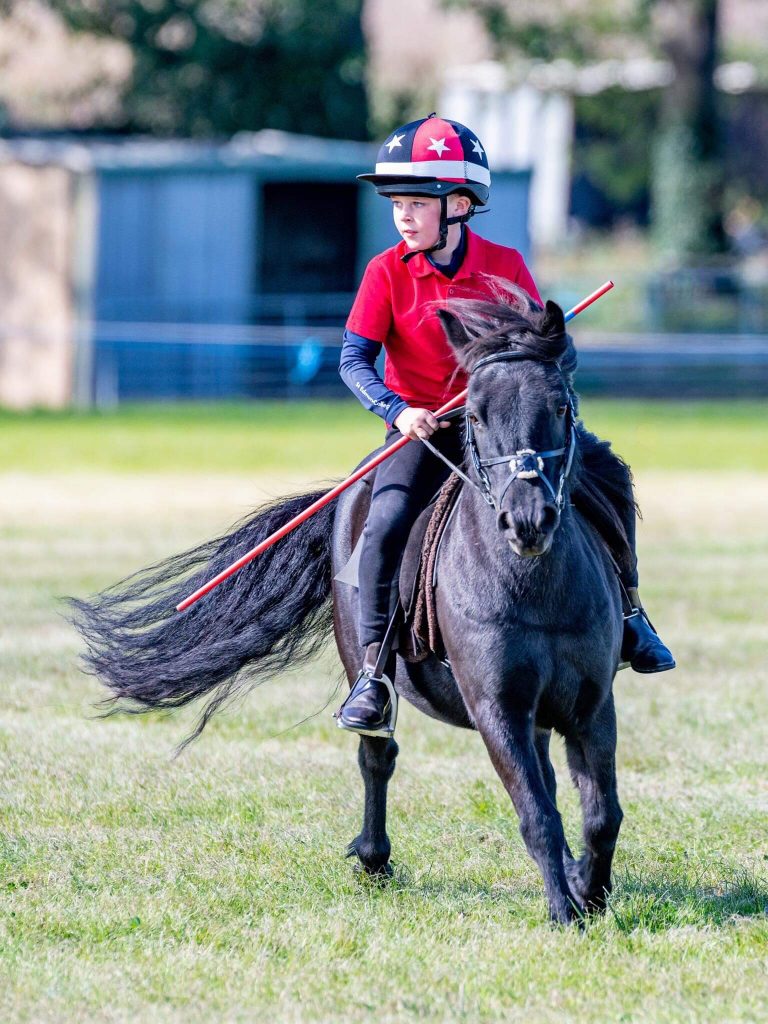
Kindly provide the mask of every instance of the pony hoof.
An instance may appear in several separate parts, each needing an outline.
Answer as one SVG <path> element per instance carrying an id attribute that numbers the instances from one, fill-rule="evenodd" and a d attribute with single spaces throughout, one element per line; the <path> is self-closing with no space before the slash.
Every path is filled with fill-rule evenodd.
<path id="1" fill-rule="evenodd" d="M 587 895 L 583 900 L 584 914 L 588 916 L 593 916 L 602 914 L 606 911 L 608 894 L 604 890 L 599 894 Z"/>
<path id="2" fill-rule="evenodd" d="M 604 888 L 597 891 L 589 887 L 583 878 L 579 862 L 571 860 L 566 862 L 565 866 L 568 883 L 580 913 L 585 917 L 603 913 L 606 909 L 609 892 Z"/>
<path id="3" fill-rule="evenodd" d="M 394 875 L 394 871 L 390 861 L 387 862 L 375 869 L 365 868 L 366 873 L 371 877 L 375 877 L 382 880 L 391 879 Z"/>
<path id="4" fill-rule="evenodd" d="M 566 927 L 576 927 L 582 930 L 585 926 L 585 913 L 579 904 L 575 901 L 563 907 L 555 908 L 550 906 L 549 913 L 551 923 L 555 926 Z"/>
<path id="5" fill-rule="evenodd" d="M 393 870 L 389 860 L 389 852 L 388 848 L 379 852 L 357 836 L 353 841 L 348 844 L 345 854 L 346 858 L 357 857 L 357 862 L 354 866 L 354 871 L 358 874 L 381 880 L 385 880 L 392 877 Z"/>
<path id="6" fill-rule="evenodd" d="M 380 885 L 384 885 L 393 877 L 394 873 L 391 863 L 387 862 L 376 867 L 368 866 L 359 861 L 353 867 L 354 874 L 362 881 L 364 879 L 370 883 L 375 883 Z"/>

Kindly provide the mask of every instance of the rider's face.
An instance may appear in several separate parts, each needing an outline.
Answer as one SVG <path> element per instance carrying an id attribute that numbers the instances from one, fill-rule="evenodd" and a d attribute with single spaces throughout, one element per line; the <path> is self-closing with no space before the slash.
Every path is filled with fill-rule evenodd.
<path id="1" fill-rule="evenodd" d="M 395 225 L 410 250 L 423 250 L 435 244 L 439 238 L 440 220 L 440 199 L 428 196 L 408 195 L 393 195 L 391 197 Z M 449 217 L 466 214 L 471 202 L 465 195 L 451 194 L 447 198 L 447 213 Z M 460 227 L 452 224 L 449 229 L 448 250 L 455 248 L 460 236 Z"/>
<path id="2" fill-rule="evenodd" d="M 420 250 L 432 246 L 438 238 L 440 221 L 440 199 L 424 196 L 395 195 L 391 197 L 393 209 L 394 223 L 409 249 Z"/>

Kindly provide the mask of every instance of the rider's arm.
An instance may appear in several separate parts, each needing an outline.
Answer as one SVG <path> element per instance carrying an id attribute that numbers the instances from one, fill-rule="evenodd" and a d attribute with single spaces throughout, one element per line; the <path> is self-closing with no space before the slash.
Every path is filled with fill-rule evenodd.
<path id="1" fill-rule="evenodd" d="M 339 371 L 343 381 L 365 408 L 377 414 L 389 424 L 393 423 L 404 409 L 408 409 L 408 403 L 387 387 L 376 369 L 375 364 L 382 348 L 382 344 L 345 329 L 340 359 Z"/>

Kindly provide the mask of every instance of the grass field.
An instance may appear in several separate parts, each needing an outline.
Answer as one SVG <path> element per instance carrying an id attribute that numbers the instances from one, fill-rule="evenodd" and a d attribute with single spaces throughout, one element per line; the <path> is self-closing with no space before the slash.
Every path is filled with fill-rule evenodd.
<path id="1" fill-rule="evenodd" d="M 764 406 L 646 405 L 585 402 L 587 424 L 612 439 L 633 466 L 645 518 L 640 533 L 643 597 L 678 657 L 679 670 L 654 678 L 621 673 L 617 680 L 620 794 L 626 815 L 616 858 L 615 892 L 607 914 L 578 932 L 549 926 L 539 874 L 525 852 L 510 805 L 477 736 L 442 727 L 405 707 L 398 728 L 401 755 L 389 794 L 395 878 L 386 888 L 359 881 L 341 854 L 358 829 L 362 803 L 354 738 L 336 729 L 325 706 L 339 699 L 340 666 L 331 650 L 308 669 L 272 681 L 211 725 L 199 743 L 174 762 L 169 757 L 194 720 L 192 712 L 170 717 L 93 719 L 97 685 L 77 671 L 78 641 L 61 617 L 60 594 L 89 592 L 171 551 L 214 534 L 266 497 L 344 475 L 379 438 L 378 424 L 348 405 L 134 409 L 106 416 L 0 414 L 0 605 L 0 1021 L 440 1021 L 765 1021 L 768 1017 L 768 735 L 766 650 L 768 461 Z M 566 829 L 574 839 L 579 817 L 558 743 L 555 752 Z"/>

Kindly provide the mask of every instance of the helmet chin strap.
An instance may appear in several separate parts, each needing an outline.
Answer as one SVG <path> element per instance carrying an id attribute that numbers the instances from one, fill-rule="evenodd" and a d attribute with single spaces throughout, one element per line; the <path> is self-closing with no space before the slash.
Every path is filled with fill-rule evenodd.
<path id="1" fill-rule="evenodd" d="M 440 204 L 440 218 L 438 239 L 432 246 L 421 250 L 413 250 L 401 256 L 402 262 L 407 264 L 411 259 L 420 253 L 426 255 L 444 249 L 447 243 L 448 227 L 454 224 L 467 222 L 475 211 L 473 204 L 466 214 L 448 218 L 447 213 L 447 196 L 442 194 L 439 198 Z"/>

